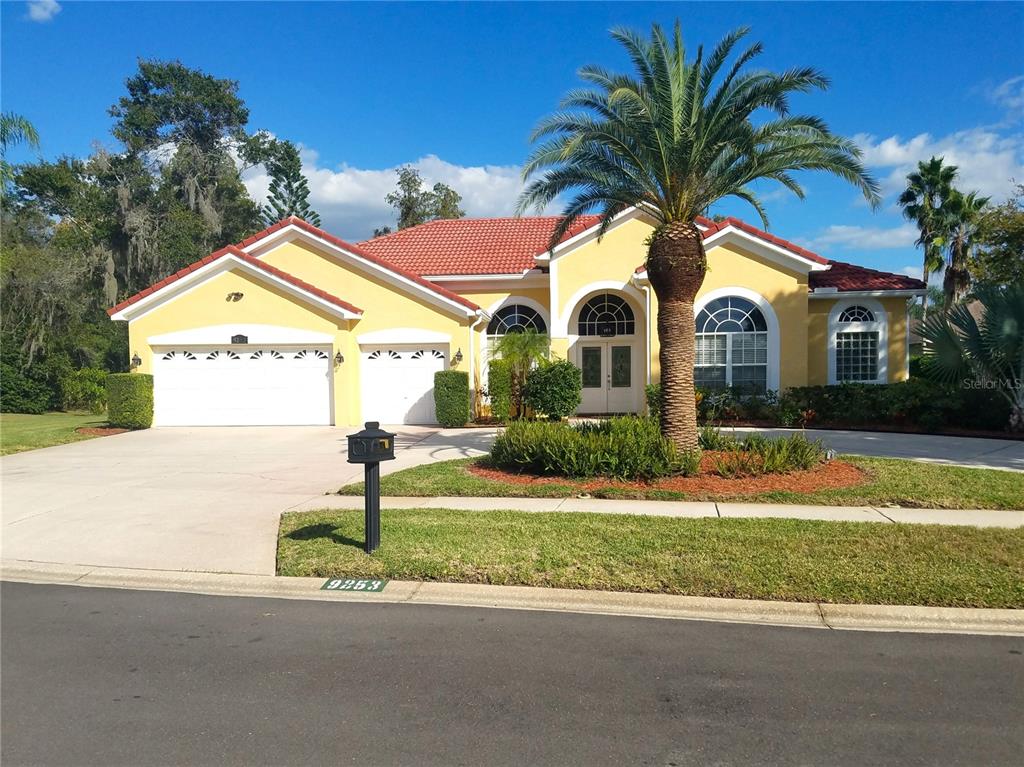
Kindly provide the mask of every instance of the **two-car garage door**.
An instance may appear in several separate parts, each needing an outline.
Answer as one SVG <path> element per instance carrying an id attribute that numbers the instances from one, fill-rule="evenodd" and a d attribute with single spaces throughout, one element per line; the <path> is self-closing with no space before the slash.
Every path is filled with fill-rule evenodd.
<path id="1" fill-rule="evenodd" d="M 331 369 L 330 348 L 278 347 L 262 348 L 204 348 L 154 349 L 154 422 L 156 426 L 207 425 L 327 425 L 331 423 Z"/>
<path id="2" fill-rule="evenodd" d="M 204 347 L 154 348 L 154 423 L 158 426 L 268 425 L 327 425 L 332 423 L 332 356 L 330 347 L 269 346 L 265 347 Z M 431 424 L 436 422 L 433 394 L 433 373 L 446 367 L 447 345 L 391 345 L 361 347 L 359 380 L 363 419 L 389 424 Z"/>

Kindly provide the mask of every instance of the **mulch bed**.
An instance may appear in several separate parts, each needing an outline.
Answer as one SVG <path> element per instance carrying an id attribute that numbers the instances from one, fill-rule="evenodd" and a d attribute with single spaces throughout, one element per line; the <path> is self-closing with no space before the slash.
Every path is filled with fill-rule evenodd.
<path id="1" fill-rule="evenodd" d="M 129 431 L 129 429 L 112 427 L 80 427 L 75 430 L 80 434 L 92 436 L 107 436 L 119 434 Z"/>
<path id="2" fill-rule="evenodd" d="M 684 493 L 756 494 L 777 491 L 808 493 L 823 489 L 835 489 L 855 486 L 868 481 L 869 477 L 862 469 L 841 460 L 827 461 L 811 470 L 801 470 L 778 474 L 767 474 L 753 477 L 727 478 L 711 473 L 714 461 L 721 453 L 706 450 L 701 457 L 701 473 L 693 477 L 671 477 L 649 482 L 630 482 L 601 478 L 578 480 L 562 477 L 553 477 L 511 472 L 474 463 L 467 467 L 469 472 L 481 478 L 503 482 L 527 485 L 552 484 L 567 485 L 582 493 L 605 489 L 630 490 L 641 492 L 663 490 Z"/>

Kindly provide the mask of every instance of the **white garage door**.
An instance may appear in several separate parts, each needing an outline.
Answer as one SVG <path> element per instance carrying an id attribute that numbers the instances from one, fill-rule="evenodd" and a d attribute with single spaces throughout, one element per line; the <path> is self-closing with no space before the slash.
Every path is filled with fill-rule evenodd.
<path id="1" fill-rule="evenodd" d="M 446 368 L 446 346 L 400 345 L 363 346 L 361 357 L 361 393 L 364 421 L 378 421 L 384 424 L 435 424 L 436 418 L 433 395 L 434 373 Z"/>
<path id="2" fill-rule="evenodd" d="M 329 425 L 331 421 L 331 367 L 330 348 L 281 347 L 214 348 L 210 347 L 168 348 L 154 350 L 154 425 L 161 426 L 252 425 Z"/>

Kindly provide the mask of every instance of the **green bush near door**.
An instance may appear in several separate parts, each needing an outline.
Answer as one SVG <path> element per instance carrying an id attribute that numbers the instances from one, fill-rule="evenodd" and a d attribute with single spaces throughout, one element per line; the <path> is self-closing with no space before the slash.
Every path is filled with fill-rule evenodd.
<path id="1" fill-rule="evenodd" d="M 139 429 L 150 428 L 153 420 L 153 376 L 148 374 L 134 373 L 119 373 L 107 375 L 106 382 L 108 409 L 108 420 L 111 425 L 120 428 Z"/>
<path id="2" fill-rule="evenodd" d="M 500 422 L 507 422 L 511 413 L 512 403 L 512 373 L 510 364 L 505 360 L 499 358 L 490 360 L 488 367 L 488 382 L 487 391 L 490 401 L 492 416 Z"/>
<path id="3" fill-rule="evenodd" d="M 443 426 L 451 428 L 464 426 L 468 422 L 470 415 L 470 405 L 469 382 L 468 374 L 464 371 L 449 370 L 435 372 L 434 381 L 434 389 L 435 411 L 437 421 Z"/>
<path id="4" fill-rule="evenodd" d="M 571 362 L 563 360 L 552 362 L 542 363 L 527 374 L 524 396 L 527 406 L 537 412 L 542 413 L 552 420 L 560 420 L 572 414 L 581 403 L 582 382 L 581 371 Z"/>

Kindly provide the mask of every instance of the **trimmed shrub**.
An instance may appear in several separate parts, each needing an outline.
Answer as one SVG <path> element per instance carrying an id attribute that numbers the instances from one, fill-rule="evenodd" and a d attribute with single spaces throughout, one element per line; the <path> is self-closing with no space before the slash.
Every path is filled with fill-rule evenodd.
<path id="1" fill-rule="evenodd" d="M 66 373 L 60 379 L 60 386 L 61 404 L 64 410 L 85 410 L 98 414 L 105 411 L 107 398 L 106 385 L 107 372 L 96 368 L 83 368 Z"/>
<path id="2" fill-rule="evenodd" d="M 530 371 L 527 375 L 524 396 L 526 404 L 535 411 L 545 414 L 552 420 L 560 420 L 574 412 L 581 402 L 582 382 L 581 371 L 571 362 L 563 360 L 554 362 L 544 363 Z"/>
<path id="3" fill-rule="evenodd" d="M 152 425 L 153 415 L 153 375 L 137 373 L 117 373 L 108 375 L 106 380 L 108 411 L 108 421 L 113 426 L 122 428 L 139 429 L 148 428 Z"/>
<path id="4" fill-rule="evenodd" d="M 512 374 L 511 367 L 507 361 L 500 359 L 494 359 L 489 361 L 488 370 L 488 394 L 490 401 L 492 415 L 501 422 L 507 422 L 511 413 L 512 403 Z"/>
<path id="5" fill-rule="evenodd" d="M 700 433 L 700 444 L 703 449 L 724 453 L 715 459 L 713 472 L 727 478 L 803 470 L 815 467 L 827 458 L 826 450 L 819 440 L 809 440 L 801 434 L 773 438 L 760 434 L 753 434 L 740 438 L 722 434 L 719 430 L 704 426 Z"/>
<path id="6" fill-rule="evenodd" d="M 627 416 L 572 426 L 560 423 L 544 422 L 514 422 L 498 434 L 491 453 L 491 461 L 500 468 L 537 474 L 573 477 L 608 477 L 626 480 L 649 480 L 677 474 L 692 475 L 699 470 L 699 453 L 680 453 L 672 442 L 662 437 L 654 419 Z"/>
<path id="7" fill-rule="evenodd" d="M 434 373 L 434 391 L 435 413 L 438 423 L 446 427 L 463 427 L 469 419 L 470 408 L 469 381 L 468 373 L 464 371 L 452 370 L 444 370 Z"/>

